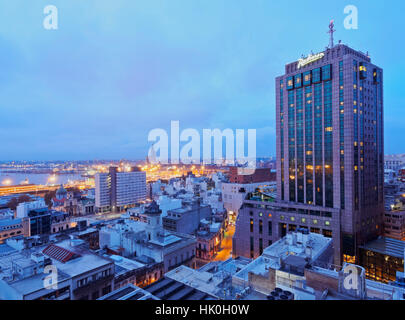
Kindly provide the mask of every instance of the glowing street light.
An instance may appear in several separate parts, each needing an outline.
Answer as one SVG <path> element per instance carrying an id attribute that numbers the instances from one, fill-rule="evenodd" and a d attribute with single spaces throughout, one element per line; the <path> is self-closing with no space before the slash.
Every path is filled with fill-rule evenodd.
<path id="1" fill-rule="evenodd" d="M 7 178 L 3 180 L 2 183 L 3 185 L 8 186 L 12 184 L 12 180 L 9 178 Z"/>
<path id="2" fill-rule="evenodd" d="M 48 179 L 48 182 L 53 183 L 57 182 L 56 181 L 56 176 L 55 175 L 51 175 Z"/>

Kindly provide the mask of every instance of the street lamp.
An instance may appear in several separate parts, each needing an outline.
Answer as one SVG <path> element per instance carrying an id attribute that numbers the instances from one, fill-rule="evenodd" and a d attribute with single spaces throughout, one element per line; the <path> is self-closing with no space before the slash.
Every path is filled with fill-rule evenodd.
<path id="1" fill-rule="evenodd" d="M 2 183 L 3 185 L 8 186 L 12 184 L 12 180 L 9 178 L 7 178 L 3 180 Z"/>

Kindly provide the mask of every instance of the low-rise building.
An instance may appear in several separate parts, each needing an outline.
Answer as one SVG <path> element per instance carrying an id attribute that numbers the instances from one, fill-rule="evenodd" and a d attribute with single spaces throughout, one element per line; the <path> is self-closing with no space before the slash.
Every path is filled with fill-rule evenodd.
<path id="1" fill-rule="evenodd" d="M 265 249 L 261 255 L 233 276 L 232 281 L 233 286 L 240 289 L 249 288 L 269 296 L 275 288 L 280 286 L 289 287 L 295 286 L 301 281 L 305 279 L 305 270 L 307 266 L 313 263 L 332 263 L 333 257 L 333 252 L 332 239 L 316 233 L 309 233 L 307 230 L 304 229 L 289 233 L 284 237 Z"/>
<path id="2" fill-rule="evenodd" d="M 95 299 L 110 292 L 113 288 L 115 267 L 113 260 L 101 257 L 89 251 L 83 246 L 81 240 L 72 239 L 56 243 L 11 253 L 0 258 L 0 298 L 8 300 L 80 300 Z"/>
<path id="3" fill-rule="evenodd" d="M 397 271 L 404 272 L 404 262 L 405 242 L 400 240 L 386 237 L 381 237 L 369 242 L 359 248 L 359 265 L 365 269 L 365 274 L 368 279 L 384 283 L 388 283 L 396 280 Z"/>
<path id="4" fill-rule="evenodd" d="M 211 218 L 212 212 L 210 205 L 203 205 L 198 201 L 189 205 L 185 205 L 181 208 L 170 210 L 168 210 L 167 215 L 162 218 L 162 225 L 166 230 L 181 233 L 188 234 L 192 234 L 196 232 L 202 219 L 207 219 Z"/>
<path id="5" fill-rule="evenodd" d="M 222 191 L 222 199 L 224 207 L 227 210 L 230 222 L 234 224 L 244 201 L 248 193 L 252 193 L 259 189 L 270 187 L 276 188 L 276 182 L 266 181 L 268 182 L 243 183 L 233 183 L 229 182 L 227 183 L 223 182 L 221 185 Z"/>
<path id="6" fill-rule="evenodd" d="M 200 228 L 196 234 L 197 241 L 196 252 L 196 258 L 204 262 L 211 261 L 220 250 L 221 245 L 224 235 L 224 225 L 222 221 L 215 222 L 212 218 L 210 221 L 203 219 L 200 223 Z"/>
<path id="7" fill-rule="evenodd" d="M 0 222 L 0 243 L 3 243 L 6 239 L 17 236 L 29 236 L 29 219 L 27 218 L 11 218 L 7 219 L 1 219 Z"/>
<path id="8" fill-rule="evenodd" d="M 114 250 L 114 252 L 129 258 L 145 259 L 151 263 L 163 263 L 165 272 L 174 268 L 182 264 L 194 266 L 195 262 L 195 254 L 196 238 L 191 235 L 165 230 L 160 223 L 162 211 L 154 200 L 145 210 L 144 214 L 148 217 L 146 222 L 138 221 L 134 221 L 129 219 L 112 222 L 100 229 L 100 249 L 106 248 Z"/>
<path id="9" fill-rule="evenodd" d="M 114 261 L 115 265 L 114 284 L 114 290 L 120 288 L 129 284 L 135 285 L 139 287 L 144 287 L 158 280 L 162 277 L 164 272 L 163 267 L 163 263 L 155 263 L 149 264 L 140 262 L 133 259 L 129 259 L 121 256 L 115 255 L 104 255 Z"/>
<path id="10" fill-rule="evenodd" d="M 340 210 L 336 208 L 329 208 L 318 206 L 302 204 L 294 204 L 281 201 L 276 201 L 274 197 L 262 192 L 256 192 L 248 194 L 239 213 L 236 223 L 235 232 L 233 239 L 233 256 L 244 256 L 250 258 L 256 258 L 262 254 L 265 248 L 287 235 L 288 232 L 293 232 L 299 229 L 305 229 L 312 233 L 317 233 L 335 240 L 333 244 L 335 251 L 335 261 L 340 261 L 340 243 L 339 239 L 340 231 Z"/>
<path id="11" fill-rule="evenodd" d="M 143 289 L 132 284 L 128 284 L 115 290 L 110 293 L 99 298 L 98 300 L 160 300 L 160 299 L 154 296 L 149 292 Z"/>
<path id="12" fill-rule="evenodd" d="M 384 214 L 384 236 L 392 238 L 399 240 L 405 240 L 405 206 L 401 206 L 403 207 L 399 209 L 386 210 Z"/>
<path id="13" fill-rule="evenodd" d="M 67 230 L 71 228 L 69 216 L 67 212 L 52 211 L 51 214 L 51 233 L 57 233 L 62 232 Z"/>

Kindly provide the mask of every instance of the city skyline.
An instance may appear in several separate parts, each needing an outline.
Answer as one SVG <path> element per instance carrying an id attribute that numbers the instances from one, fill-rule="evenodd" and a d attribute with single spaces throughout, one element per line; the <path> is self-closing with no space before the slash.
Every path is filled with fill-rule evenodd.
<path id="1" fill-rule="evenodd" d="M 194 128 L 200 131 L 204 128 L 257 129 L 257 157 L 275 156 L 275 111 L 274 78 L 285 71 L 281 68 L 285 61 L 295 62 L 300 56 L 323 51 L 328 42 L 327 24 L 331 18 L 335 19 L 336 33 L 334 38 L 359 50 L 369 50 L 372 60 L 384 68 L 385 86 L 385 150 L 387 154 L 405 152 L 394 139 L 402 133 L 401 108 L 404 99 L 400 89 L 400 77 L 405 68 L 401 58 L 402 43 L 390 40 L 401 37 L 400 29 L 394 27 L 404 4 L 396 0 L 397 9 L 389 15 L 379 14 L 385 10 L 384 4 L 354 1 L 359 11 L 359 29 L 347 31 L 342 24 L 345 17 L 343 4 L 326 4 L 317 0 L 309 4 L 297 3 L 292 11 L 286 4 L 261 1 L 233 6 L 231 2 L 212 3 L 196 2 L 189 4 L 178 1 L 162 1 L 161 5 L 121 1 L 109 4 L 92 1 L 70 5 L 59 0 L 52 3 L 58 8 L 59 30 L 45 30 L 42 25 L 44 2 L 26 4 L 21 1 L 1 4 L 0 17 L 1 24 L 0 47 L 3 51 L 0 99 L 3 106 L 0 112 L 2 123 L 1 131 L 3 151 L 0 161 L 21 160 L 40 160 L 131 159 L 144 159 L 150 146 L 147 140 L 149 131 L 155 128 L 169 129 L 170 120 L 180 120 L 181 129 Z M 308 19 L 298 19 L 304 9 Z M 321 4 L 325 10 L 321 13 L 316 10 Z M 384 37 L 388 29 L 391 37 Z"/>

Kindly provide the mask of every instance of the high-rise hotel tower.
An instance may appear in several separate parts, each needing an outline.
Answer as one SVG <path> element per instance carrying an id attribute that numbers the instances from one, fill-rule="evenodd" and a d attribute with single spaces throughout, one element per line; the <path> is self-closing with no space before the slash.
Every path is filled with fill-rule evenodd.
<path id="1" fill-rule="evenodd" d="M 334 208 L 328 211 L 340 216 L 333 218 L 339 225 L 335 225 L 333 232 L 340 233 L 333 235 L 334 241 L 340 241 L 335 246 L 339 251 L 340 259 L 355 262 L 358 247 L 379 235 L 381 231 L 384 206 L 384 151 L 383 118 L 383 70 L 372 63 L 368 55 L 342 44 L 333 45 L 333 21 L 330 26 L 331 41 L 325 51 L 298 60 L 285 66 L 285 75 L 276 78 L 277 177 L 278 200 L 295 206 L 300 205 L 304 208 L 313 208 L 318 212 Z"/>

